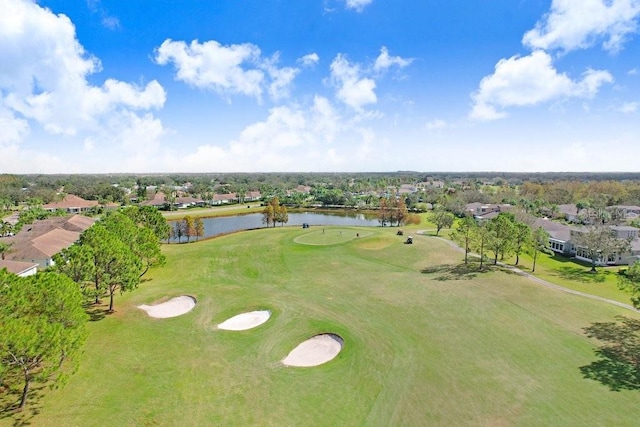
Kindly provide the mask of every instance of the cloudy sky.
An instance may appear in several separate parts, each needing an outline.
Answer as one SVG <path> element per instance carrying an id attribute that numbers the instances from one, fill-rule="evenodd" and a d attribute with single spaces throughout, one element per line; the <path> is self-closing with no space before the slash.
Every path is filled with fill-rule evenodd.
<path id="1" fill-rule="evenodd" d="M 640 0 L 41 0 L 0 0 L 0 173 L 339 171 L 639 171 L 640 161 Z"/>

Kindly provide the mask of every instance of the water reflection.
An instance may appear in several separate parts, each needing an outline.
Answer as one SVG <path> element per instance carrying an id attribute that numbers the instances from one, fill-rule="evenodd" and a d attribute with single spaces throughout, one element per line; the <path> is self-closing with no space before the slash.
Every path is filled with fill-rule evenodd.
<path id="1" fill-rule="evenodd" d="M 284 226 L 301 226 L 305 223 L 314 226 L 324 225 L 328 226 L 332 225 L 345 226 L 379 226 L 378 220 L 361 213 L 319 213 L 305 212 L 303 213 L 288 213 L 289 220 Z M 260 213 L 251 214 L 226 217 L 203 218 L 204 228 L 204 234 L 201 238 L 211 237 L 219 235 L 243 230 L 247 230 L 266 227 L 262 220 L 264 216 Z M 172 238 L 170 242 L 177 242 L 178 238 Z M 175 222 L 170 220 L 169 224 L 173 227 Z M 186 237 L 182 236 L 181 241 L 186 241 Z M 282 226 L 278 223 L 278 227 Z"/>

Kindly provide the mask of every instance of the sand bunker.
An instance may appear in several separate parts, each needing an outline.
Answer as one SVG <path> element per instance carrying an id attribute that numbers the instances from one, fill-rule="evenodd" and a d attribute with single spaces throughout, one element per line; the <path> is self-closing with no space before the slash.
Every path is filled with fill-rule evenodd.
<path id="1" fill-rule="evenodd" d="M 226 320 L 218 325 L 218 328 L 223 330 L 240 331 L 254 328 L 266 322 L 270 318 L 271 312 L 267 310 L 263 310 L 261 311 L 255 311 L 239 314 Z"/>
<path id="2" fill-rule="evenodd" d="M 138 308 L 145 310 L 150 317 L 159 318 L 168 318 L 180 316 L 192 310 L 196 304 L 195 298 L 188 296 L 179 296 L 160 304 L 150 306 L 148 305 L 140 305 Z"/>
<path id="3" fill-rule="evenodd" d="M 322 334 L 313 337 L 301 343 L 289 353 L 282 363 L 288 366 L 305 367 L 318 366 L 331 360 L 337 356 L 342 349 L 344 342 L 342 338 L 334 334 Z"/>

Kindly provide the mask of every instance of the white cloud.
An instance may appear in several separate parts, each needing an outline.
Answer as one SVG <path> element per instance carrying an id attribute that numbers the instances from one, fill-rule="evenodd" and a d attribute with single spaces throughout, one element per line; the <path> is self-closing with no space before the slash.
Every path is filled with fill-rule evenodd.
<path id="1" fill-rule="evenodd" d="M 427 122 L 425 126 L 427 130 L 439 130 L 444 129 L 448 127 L 448 123 L 445 121 L 441 119 L 435 119 L 435 120 L 428 122 Z"/>
<path id="2" fill-rule="evenodd" d="M 375 145 L 375 133 L 356 124 L 347 117 L 341 116 L 328 99 L 316 95 L 311 105 L 303 106 L 291 104 L 272 108 L 265 120 L 250 125 L 244 128 L 238 137 L 225 146 L 210 144 L 200 146 L 193 152 L 178 158 L 172 162 L 192 171 L 290 171 L 313 170 L 317 171 L 352 170 L 353 165 L 358 164 L 362 169 L 362 165 L 367 159 L 362 155 Z"/>
<path id="3" fill-rule="evenodd" d="M 194 39 L 189 46 L 185 42 L 166 39 L 156 51 L 155 61 L 162 66 L 172 62 L 177 70 L 176 78 L 195 87 L 213 90 L 222 94 L 242 94 L 259 98 L 262 93 L 262 85 L 265 79 L 264 71 L 254 68 L 258 63 L 261 53 L 258 47 L 249 43 L 236 45 L 224 46 L 216 41 L 209 41 L 201 43 Z"/>
<path id="4" fill-rule="evenodd" d="M 387 48 L 383 46 L 380 54 L 376 59 L 374 66 L 374 71 L 383 71 L 393 66 L 396 66 L 400 68 L 403 68 L 409 65 L 413 62 L 413 58 L 402 58 L 399 56 L 390 56 Z"/>
<path id="5" fill-rule="evenodd" d="M 373 64 L 366 66 L 356 63 L 351 63 L 344 54 L 340 53 L 335 57 L 330 66 L 330 82 L 337 90 L 336 96 L 340 101 L 366 116 L 363 107 L 377 103 L 378 99 L 375 90 L 377 86 L 376 79 L 380 79 L 388 69 L 392 67 L 403 68 L 409 65 L 414 60 L 410 58 L 402 58 L 398 56 L 390 56 L 387 48 L 383 46 L 380 51 L 379 55 L 376 59 Z"/>
<path id="6" fill-rule="evenodd" d="M 90 11 L 99 15 L 103 26 L 111 30 L 115 30 L 120 28 L 120 22 L 118 18 L 109 14 L 107 10 L 102 6 L 100 0 L 87 0 L 87 5 Z"/>
<path id="7" fill-rule="evenodd" d="M 269 86 L 269 94 L 272 99 L 276 101 L 285 98 L 289 97 L 289 88 L 293 81 L 300 71 L 298 68 L 288 67 L 278 68 L 277 64 L 279 60 L 279 54 L 275 53 L 272 57 L 264 62 L 263 67 L 267 72 L 271 79 Z"/>
<path id="8" fill-rule="evenodd" d="M 640 107 L 640 103 L 636 102 L 627 102 L 621 105 L 618 109 L 619 112 L 626 113 L 628 114 L 637 112 L 639 107 Z"/>
<path id="9" fill-rule="evenodd" d="M 224 96 L 238 94 L 249 96 L 261 101 L 263 92 L 267 90 L 272 99 L 277 100 L 288 97 L 289 93 L 289 87 L 300 70 L 292 67 L 277 68 L 280 53 L 275 53 L 271 58 L 263 58 L 258 46 L 248 43 L 225 46 L 214 40 L 201 43 L 194 39 L 188 46 L 185 42 L 166 39 L 156 51 L 155 61 L 160 65 L 175 64 L 177 79 L 198 88 L 212 90 Z"/>
<path id="10" fill-rule="evenodd" d="M 29 133 L 30 129 L 27 120 L 17 118 L 8 110 L 2 108 L 2 104 L 0 101 L 0 147 L 7 146 L 20 143 Z"/>
<path id="11" fill-rule="evenodd" d="M 318 54 L 314 52 L 306 55 L 298 59 L 298 62 L 302 64 L 303 66 L 308 67 L 316 64 L 319 62 L 319 58 Z"/>
<path id="12" fill-rule="evenodd" d="M 4 145 L 0 144 L 0 170 L 4 173 L 12 173 L 21 174 L 27 171 L 35 173 L 59 173 L 63 171 L 69 171 L 69 165 L 57 156 L 34 150 L 25 150 L 18 144 L 12 144 Z"/>
<path id="13" fill-rule="evenodd" d="M 607 71 L 589 70 L 583 74 L 583 80 L 576 82 L 571 80 L 566 74 L 560 73 L 553 66 L 551 57 L 544 51 L 535 51 L 528 56 L 514 56 L 508 59 L 502 59 L 496 64 L 494 74 L 483 78 L 478 91 L 472 95 L 474 105 L 470 114 L 471 118 L 482 120 L 492 120 L 505 117 L 506 113 L 502 110 L 509 107 L 534 105 L 560 98 L 571 97 L 589 98 L 594 96 L 602 84 L 612 82 L 613 78 Z"/>
<path id="14" fill-rule="evenodd" d="M 374 104 L 378 101 L 375 92 L 376 84 L 373 79 L 364 77 L 359 65 L 350 63 L 344 55 L 338 54 L 330 65 L 332 83 L 338 88 L 337 96 L 339 100 L 360 112 L 365 105 Z"/>
<path id="15" fill-rule="evenodd" d="M 87 54 L 76 38 L 75 27 L 65 15 L 56 15 L 34 3 L 14 0 L 2 0 L 0 20 L 0 63 L 12 66 L 0 68 L 0 91 L 4 96 L 0 101 L 4 107 L 11 115 L 19 116 L 30 125 L 37 122 L 47 133 L 65 135 L 77 135 L 82 132 L 99 132 L 112 114 L 121 114 L 131 110 L 144 110 L 163 107 L 166 98 L 164 90 L 156 80 L 152 81 L 143 88 L 109 78 L 102 86 L 91 85 L 86 78 L 101 69 L 99 60 Z"/>
<path id="16" fill-rule="evenodd" d="M 588 48 L 601 41 L 603 49 L 614 52 L 620 50 L 629 36 L 637 31 L 637 19 L 640 14 L 640 0 L 553 0 L 550 12 L 529 31 L 523 36 L 523 43 L 534 49 L 559 49 L 566 51 Z"/>
<path id="17" fill-rule="evenodd" d="M 373 1 L 374 0 L 346 0 L 346 8 L 355 10 L 358 12 L 362 12 L 366 6 L 370 5 Z"/>

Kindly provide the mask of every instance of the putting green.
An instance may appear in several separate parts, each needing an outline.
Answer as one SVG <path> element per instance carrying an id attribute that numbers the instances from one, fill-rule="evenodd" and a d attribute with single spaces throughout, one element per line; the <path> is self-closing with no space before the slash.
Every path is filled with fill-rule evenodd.
<path id="1" fill-rule="evenodd" d="M 377 233 L 370 231 L 363 231 L 362 228 L 355 229 L 340 227 L 317 227 L 312 231 L 298 236 L 294 238 L 294 242 L 301 244 L 312 245 L 334 245 L 348 242 L 352 240 L 371 236 Z"/>

